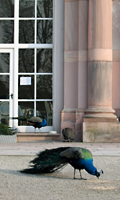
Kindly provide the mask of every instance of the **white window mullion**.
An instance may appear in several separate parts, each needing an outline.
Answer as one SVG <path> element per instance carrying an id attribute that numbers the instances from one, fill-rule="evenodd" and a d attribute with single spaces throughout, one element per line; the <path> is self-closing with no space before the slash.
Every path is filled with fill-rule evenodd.
<path id="1" fill-rule="evenodd" d="M 18 48 L 19 32 L 19 19 L 18 21 L 19 17 L 19 0 L 16 0 L 15 3 L 15 13 L 14 28 L 14 46 L 15 44 L 14 53 L 14 115 L 15 117 L 18 116 Z M 18 123 L 17 120 L 14 120 L 14 125 L 17 126 L 19 125 L 16 123 Z"/>
<path id="2" fill-rule="evenodd" d="M 34 34 L 35 41 L 35 45 L 37 41 L 37 0 L 35 0 L 35 30 L 34 32 L 35 36 Z"/>
<path id="3" fill-rule="evenodd" d="M 37 53 L 37 49 L 35 47 L 34 54 L 34 73 L 35 71 L 34 80 L 34 116 L 36 116 L 36 58 L 37 54 L 35 53 Z M 35 28 L 34 35 L 35 33 L 34 37 L 35 39 L 35 45 L 37 42 L 37 0 L 35 0 Z"/>
<path id="4" fill-rule="evenodd" d="M 53 44 L 32 44 L 28 43 L 30 44 L 18 44 L 18 47 L 23 49 L 26 48 L 24 49 L 29 48 L 40 48 L 47 49 L 45 48 L 49 49 L 52 49 L 53 48 Z"/>
<path id="5" fill-rule="evenodd" d="M 13 81 L 13 70 L 14 72 L 13 65 L 13 50 L 10 50 L 10 64 L 9 62 L 10 68 L 10 75 L 9 79 L 10 77 L 9 85 L 10 83 L 9 88 L 9 96 L 10 94 L 9 98 L 10 102 L 9 109 L 9 116 L 10 118 L 13 117 L 13 113 L 14 115 L 13 110 L 13 105 L 14 103 L 12 98 L 11 97 L 12 93 L 14 96 L 13 90 L 14 92 L 13 88 L 14 90 L 13 86 L 14 88 Z M 12 127 L 14 122 L 12 122 L 14 121 L 10 119 L 9 121 L 9 125 Z"/>
<path id="6" fill-rule="evenodd" d="M 36 117 L 36 89 L 37 85 L 35 84 L 37 84 L 36 79 L 36 58 L 37 54 L 36 56 L 37 49 L 35 47 L 34 54 L 34 68 L 35 66 L 34 71 L 35 72 L 34 79 L 34 114 Z"/>

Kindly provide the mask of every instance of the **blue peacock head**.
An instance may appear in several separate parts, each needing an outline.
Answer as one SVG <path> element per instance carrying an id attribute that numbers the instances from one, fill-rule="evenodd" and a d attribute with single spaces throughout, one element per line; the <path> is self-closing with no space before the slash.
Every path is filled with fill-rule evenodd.
<path id="1" fill-rule="evenodd" d="M 99 178 L 101 173 L 103 173 L 103 171 L 102 169 L 99 173 L 97 170 L 97 169 L 93 164 L 93 160 L 91 159 L 89 159 L 85 161 L 84 166 L 85 169 L 89 174 L 94 175 L 98 178 Z"/>
<path id="2" fill-rule="evenodd" d="M 96 169 L 95 174 L 95 175 L 98 179 L 99 178 L 101 173 L 103 174 L 103 170 L 102 169 L 99 173 Z"/>

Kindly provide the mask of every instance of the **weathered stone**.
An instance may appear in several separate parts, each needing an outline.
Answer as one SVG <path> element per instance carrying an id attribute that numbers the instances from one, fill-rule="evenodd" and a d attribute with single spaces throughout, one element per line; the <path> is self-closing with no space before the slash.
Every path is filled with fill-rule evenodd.
<path id="1" fill-rule="evenodd" d="M 120 125 L 119 123 L 107 122 L 91 122 L 87 121 L 83 123 L 83 142 L 98 142 L 96 143 L 103 142 L 120 142 Z"/>

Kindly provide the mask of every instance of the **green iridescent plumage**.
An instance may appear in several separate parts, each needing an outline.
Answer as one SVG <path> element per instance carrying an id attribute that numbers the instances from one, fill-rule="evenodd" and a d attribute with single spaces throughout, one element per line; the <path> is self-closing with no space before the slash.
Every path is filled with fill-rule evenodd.
<path id="1" fill-rule="evenodd" d="M 84 156 L 84 158 L 85 160 L 90 159 L 92 159 L 92 155 L 90 151 L 86 149 L 82 148 L 81 149 Z"/>

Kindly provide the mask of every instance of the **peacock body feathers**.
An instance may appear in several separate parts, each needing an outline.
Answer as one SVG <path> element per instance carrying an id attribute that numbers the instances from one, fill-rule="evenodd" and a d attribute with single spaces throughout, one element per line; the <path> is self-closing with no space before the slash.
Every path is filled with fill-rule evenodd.
<path id="1" fill-rule="evenodd" d="M 21 116 L 17 117 L 12 117 L 12 119 L 16 119 L 24 121 L 25 121 L 29 122 L 27 123 L 31 125 L 35 128 L 36 131 L 36 128 L 39 128 L 40 131 L 40 128 L 47 126 L 47 122 L 45 116 L 41 117 L 36 117 L 34 116 L 29 118 Z"/>
<path id="2" fill-rule="evenodd" d="M 93 164 L 93 160 L 92 155 L 90 151 L 86 149 L 78 147 L 58 147 L 60 148 L 45 150 L 39 153 L 36 158 L 31 161 L 30 162 L 30 168 L 26 169 L 24 169 L 21 171 L 19 172 L 26 173 L 35 174 L 50 173 L 54 172 L 60 169 L 61 169 L 68 164 L 70 164 L 74 169 L 74 179 L 75 177 L 75 171 L 77 168 L 80 172 L 80 176 L 81 174 L 81 170 L 84 169 L 89 173 L 98 177 L 100 176 L 100 174 L 94 166 Z M 82 179 L 82 176 L 81 177 Z"/>

